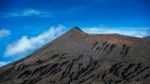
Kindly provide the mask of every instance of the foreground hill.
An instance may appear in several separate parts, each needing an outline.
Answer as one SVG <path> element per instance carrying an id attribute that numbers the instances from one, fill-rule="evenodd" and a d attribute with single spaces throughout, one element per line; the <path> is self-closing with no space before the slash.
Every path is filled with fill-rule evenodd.
<path id="1" fill-rule="evenodd" d="M 140 38 L 126 36 L 115 34 L 88 34 L 79 29 L 80 28 L 75 27 L 61 36 L 46 45 L 29 56 L 25 58 L 12 63 L 0 68 L 0 84 L 149 84 L 150 82 L 150 41 Z"/>

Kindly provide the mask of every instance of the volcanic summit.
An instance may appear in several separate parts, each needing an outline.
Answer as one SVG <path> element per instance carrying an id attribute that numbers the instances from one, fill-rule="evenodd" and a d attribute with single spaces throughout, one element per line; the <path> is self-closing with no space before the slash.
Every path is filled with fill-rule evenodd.
<path id="1" fill-rule="evenodd" d="M 86 33 L 77 27 L 75 27 L 70 30 L 64 34 L 44 46 L 30 55 L 20 60 L 11 63 L 0 68 L 0 84 L 150 84 L 150 41 L 146 39 L 116 34 L 90 34 Z"/>

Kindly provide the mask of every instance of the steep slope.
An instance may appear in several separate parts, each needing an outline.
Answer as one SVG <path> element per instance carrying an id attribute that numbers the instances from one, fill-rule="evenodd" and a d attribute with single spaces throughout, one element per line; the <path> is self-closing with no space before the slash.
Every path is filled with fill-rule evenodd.
<path id="1" fill-rule="evenodd" d="M 25 58 L 12 63 L 0 68 L 0 84 L 13 84 L 11 83 L 18 84 L 149 84 L 150 82 L 150 42 L 144 39 L 126 36 L 115 34 L 110 34 L 106 35 L 102 34 L 88 34 L 79 29 L 76 27 L 49 43 L 29 56 Z"/>

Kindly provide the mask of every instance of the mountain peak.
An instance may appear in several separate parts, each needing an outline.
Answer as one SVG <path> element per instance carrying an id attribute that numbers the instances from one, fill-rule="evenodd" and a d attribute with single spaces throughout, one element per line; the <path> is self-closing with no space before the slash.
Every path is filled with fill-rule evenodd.
<path id="1" fill-rule="evenodd" d="M 76 26 L 71 29 L 72 30 L 77 30 L 83 32 L 79 27 Z"/>
<path id="2" fill-rule="evenodd" d="M 67 33 L 66 31 L 65 37 L 66 35 L 66 34 L 70 36 L 76 37 L 75 38 L 79 36 L 80 38 L 80 36 L 85 34 L 84 31 L 83 31 L 78 27 L 72 27 Z"/>

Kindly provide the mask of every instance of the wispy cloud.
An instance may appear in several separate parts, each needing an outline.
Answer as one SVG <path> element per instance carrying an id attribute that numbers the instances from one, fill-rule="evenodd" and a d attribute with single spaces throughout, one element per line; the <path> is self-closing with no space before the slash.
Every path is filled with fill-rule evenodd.
<path id="1" fill-rule="evenodd" d="M 10 35 L 12 33 L 8 30 L 4 29 L 0 29 L 0 39 L 6 37 Z"/>
<path id="2" fill-rule="evenodd" d="M 0 61 L 0 67 L 5 65 L 11 62 Z"/>
<path id="3" fill-rule="evenodd" d="M 33 16 L 40 17 L 54 17 L 54 15 L 50 12 L 43 11 L 39 10 L 31 9 L 26 9 L 22 10 L 17 10 L 13 12 L 8 13 L 2 16 L 6 18 L 11 17 L 29 17 Z"/>
<path id="4" fill-rule="evenodd" d="M 83 28 L 83 31 L 94 34 L 121 34 L 131 36 L 138 37 L 142 37 L 149 36 L 150 34 L 148 31 L 150 31 L 150 28 L 146 27 L 107 27 L 104 26 L 100 27 L 91 27 Z"/>
<path id="5" fill-rule="evenodd" d="M 9 56 L 15 56 L 13 55 L 17 56 L 21 54 L 26 53 L 26 52 L 31 50 L 36 49 L 47 43 L 49 41 L 55 38 L 61 34 L 63 33 L 63 29 L 64 29 L 66 28 L 62 25 L 57 26 L 59 27 L 50 27 L 50 28 L 49 30 L 38 35 L 34 37 L 22 36 L 23 37 L 13 43 L 11 43 L 8 45 L 4 54 L 4 56 L 8 57 Z"/>

